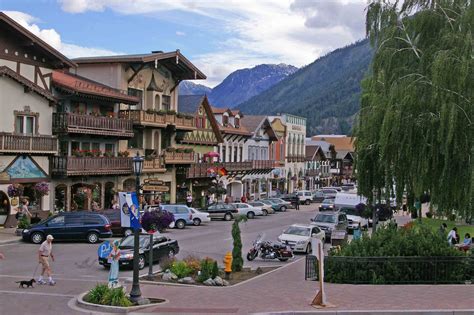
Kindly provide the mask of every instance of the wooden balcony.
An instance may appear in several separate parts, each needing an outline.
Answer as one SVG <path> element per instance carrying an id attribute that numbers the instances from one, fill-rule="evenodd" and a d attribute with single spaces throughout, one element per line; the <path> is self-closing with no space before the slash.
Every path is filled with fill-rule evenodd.
<path id="1" fill-rule="evenodd" d="M 154 127 L 163 128 L 172 125 L 177 129 L 182 130 L 187 130 L 191 131 L 196 129 L 195 124 L 194 118 L 190 118 L 181 116 L 174 114 L 169 114 L 159 113 L 141 110 L 124 110 L 120 112 L 120 116 L 123 118 L 132 120 L 134 124 L 138 125 Z"/>
<path id="2" fill-rule="evenodd" d="M 162 172 L 162 173 L 166 172 L 166 170 L 165 166 L 164 166 L 161 158 L 154 158 L 152 159 L 145 159 L 143 166 L 143 171 L 144 173 L 157 172 Z"/>
<path id="3" fill-rule="evenodd" d="M 191 164 L 195 163 L 194 152 L 188 152 L 190 153 L 182 152 L 172 152 L 164 151 L 163 155 L 165 164 Z"/>
<path id="4" fill-rule="evenodd" d="M 58 145 L 56 136 L 38 135 L 18 135 L 10 133 L 0 133 L 0 153 L 18 153 L 41 154 L 56 154 L 58 150 Z"/>
<path id="5" fill-rule="evenodd" d="M 69 113 L 53 113 L 53 132 L 60 133 L 70 133 L 89 134 L 130 138 L 134 136 L 133 129 L 133 124 L 132 120 L 119 118 L 107 117 L 100 117 L 88 115 L 84 115 Z"/>
<path id="6" fill-rule="evenodd" d="M 132 159 L 127 157 L 74 157 L 70 156 L 66 157 L 58 156 L 54 156 L 51 160 L 51 168 L 53 176 L 72 176 L 95 175 L 124 175 L 132 173 Z"/>
<path id="7" fill-rule="evenodd" d="M 294 155 L 290 155 L 286 157 L 287 161 L 291 163 L 300 162 L 305 162 L 305 156 Z"/>
<path id="8" fill-rule="evenodd" d="M 269 173 L 274 167 L 276 161 L 270 160 L 253 160 L 255 161 L 237 162 L 209 163 L 205 163 L 193 164 L 187 171 L 187 178 L 203 178 L 209 176 L 208 169 L 212 167 L 223 167 L 227 170 L 228 174 L 239 174 L 243 175 L 252 174 L 262 174 Z"/>

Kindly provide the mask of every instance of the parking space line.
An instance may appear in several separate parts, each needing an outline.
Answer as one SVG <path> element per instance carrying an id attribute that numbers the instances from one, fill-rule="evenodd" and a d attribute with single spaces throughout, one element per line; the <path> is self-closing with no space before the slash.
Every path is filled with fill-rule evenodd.
<path id="1" fill-rule="evenodd" d="M 8 294 L 12 294 L 16 295 L 21 294 L 31 295 L 44 296 L 51 296 L 62 297 L 73 298 L 74 296 L 75 295 L 71 295 L 56 293 L 39 292 L 23 291 L 14 291 L 0 290 L 0 293 Z"/>

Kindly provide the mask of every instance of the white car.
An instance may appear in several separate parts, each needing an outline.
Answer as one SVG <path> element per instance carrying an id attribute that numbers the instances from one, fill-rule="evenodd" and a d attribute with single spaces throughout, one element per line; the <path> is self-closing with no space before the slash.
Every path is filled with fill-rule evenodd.
<path id="1" fill-rule="evenodd" d="M 324 245 L 325 237 L 325 232 L 318 227 L 313 225 L 293 224 L 283 231 L 283 233 L 278 237 L 278 241 L 284 244 L 289 246 L 294 252 L 303 252 L 307 253 L 307 254 L 311 252 L 311 238 L 314 237 L 320 239 Z"/>
<path id="2" fill-rule="evenodd" d="M 359 228 L 362 229 L 367 229 L 369 225 L 369 220 L 360 216 L 356 210 L 357 209 L 351 208 L 341 208 L 340 211 L 341 213 L 345 213 L 348 221 L 348 225 L 347 228 L 351 230 L 354 230 Z"/>
<path id="3" fill-rule="evenodd" d="M 256 216 L 263 216 L 264 214 L 262 208 L 258 207 L 254 207 L 246 203 L 232 203 L 237 209 L 239 214 L 247 216 L 248 219 L 252 219 Z"/>
<path id="4" fill-rule="evenodd" d="M 211 221 L 211 219 L 208 212 L 202 212 L 194 208 L 190 208 L 190 209 L 192 213 L 192 217 L 193 225 L 198 226 L 202 223 L 206 223 Z"/>

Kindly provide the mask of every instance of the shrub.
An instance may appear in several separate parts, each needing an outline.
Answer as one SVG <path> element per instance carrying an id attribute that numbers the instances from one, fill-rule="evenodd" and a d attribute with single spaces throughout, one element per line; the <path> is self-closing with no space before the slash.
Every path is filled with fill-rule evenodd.
<path id="1" fill-rule="evenodd" d="M 99 304 L 103 297 L 104 297 L 105 293 L 109 291 L 107 284 L 98 284 L 93 288 L 91 289 L 84 299 L 88 302 L 90 303 Z"/>
<path id="2" fill-rule="evenodd" d="M 232 271 L 235 272 L 239 272 L 243 269 L 242 247 L 241 234 L 239 224 L 241 221 L 245 221 L 248 219 L 244 216 L 240 216 L 236 217 L 232 225 L 233 248 L 232 253 L 233 260 L 232 261 Z"/>
<path id="3" fill-rule="evenodd" d="M 164 258 L 160 260 L 159 264 L 162 270 L 164 271 L 171 268 L 173 264 L 176 260 L 175 258 L 164 257 Z"/>
<path id="4" fill-rule="evenodd" d="M 426 215 L 427 218 L 432 218 L 433 217 L 433 213 L 429 212 L 427 212 Z"/>
<path id="5" fill-rule="evenodd" d="M 200 259 L 194 256 L 190 255 L 183 259 L 183 260 L 192 271 L 191 273 L 194 275 L 196 275 L 201 268 L 201 263 Z"/>
<path id="6" fill-rule="evenodd" d="M 214 263 L 212 265 L 211 277 L 214 279 L 215 278 L 219 275 L 219 271 L 217 261 L 214 261 Z"/>
<path id="7" fill-rule="evenodd" d="M 26 229 L 30 227 L 30 225 L 28 221 L 28 219 L 26 215 L 24 215 L 19 219 L 18 224 L 18 228 L 21 229 Z"/>
<path id="8" fill-rule="evenodd" d="M 212 277 L 212 269 L 214 261 L 212 258 L 206 257 L 205 259 L 201 260 L 200 269 L 200 273 L 197 280 L 199 282 L 203 282 L 208 279 Z"/>
<path id="9" fill-rule="evenodd" d="M 174 261 L 170 269 L 172 273 L 173 273 L 179 278 L 183 278 L 189 276 L 192 272 L 192 268 L 191 268 L 187 265 L 185 261 Z"/>
<path id="10" fill-rule="evenodd" d="M 117 306 L 124 307 L 128 307 L 133 305 L 133 304 L 127 297 L 124 292 L 123 288 L 120 287 L 112 289 L 108 289 L 105 293 L 100 302 L 100 304 L 105 305 Z"/>

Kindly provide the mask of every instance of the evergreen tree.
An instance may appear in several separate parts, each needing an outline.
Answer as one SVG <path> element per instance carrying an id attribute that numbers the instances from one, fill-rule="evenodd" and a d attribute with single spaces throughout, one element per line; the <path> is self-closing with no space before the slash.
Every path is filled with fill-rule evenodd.
<path id="1" fill-rule="evenodd" d="M 449 214 L 454 211 L 460 216 L 471 218 L 474 211 L 473 120 L 474 68 L 473 38 L 474 24 L 474 5 L 471 0 L 405 0 L 402 5 L 385 0 L 372 0 L 367 9 L 366 26 L 367 34 L 376 51 L 369 74 L 362 84 L 361 109 L 356 131 L 357 168 L 360 192 L 372 199 L 382 199 L 394 194 L 401 200 L 403 192 L 407 192 L 410 208 L 415 200 L 427 191 L 431 196 L 431 201 L 439 213 Z"/>
<path id="2" fill-rule="evenodd" d="M 244 216 L 237 216 L 234 220 L 232 227 L 233 246 L 232 255 L 233 258 L 232 263 L 232 270 L 233 272 L 237 272 L 241 271 L 243 267 L 242 248 L 241 234 L 239 224 L 241 221 L 245 221 L 248 219 Z"/>

